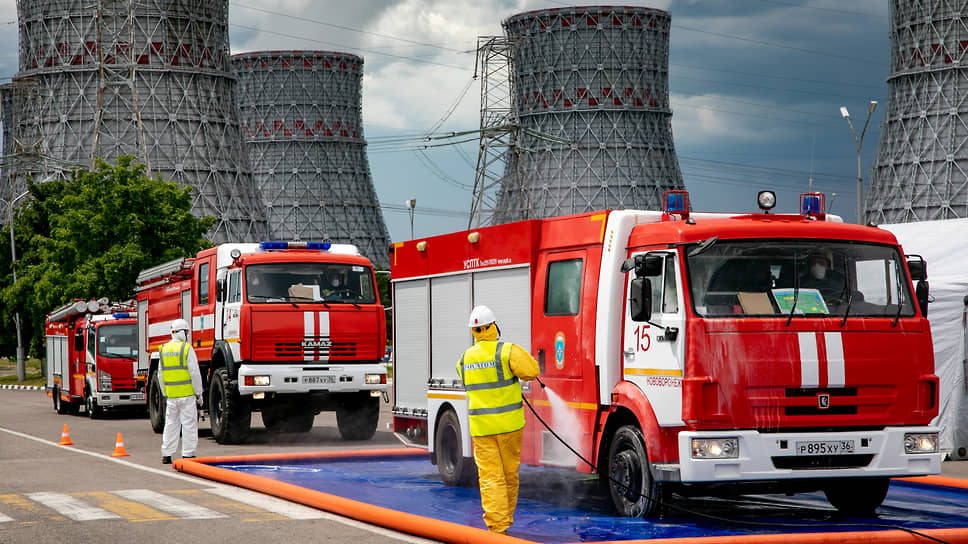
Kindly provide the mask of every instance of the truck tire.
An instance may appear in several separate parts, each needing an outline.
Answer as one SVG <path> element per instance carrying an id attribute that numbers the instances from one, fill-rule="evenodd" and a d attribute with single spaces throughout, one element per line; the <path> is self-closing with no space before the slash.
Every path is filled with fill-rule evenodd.
<path id="1" fill-rule="evenodd" d="M 85 390 L 85 404 L 87 416 L 91 419 L 100 419 L 103 415 L 104 409 L 97 404 L 96 400 L 89 390 Z"/>
<path id="2" fill-rule="evenodd" d="M 342 438 L 346 440 L 370 440 L 374 435 L 379 421 L 379 406 L 380 398 L 370 396 L 369 392 L 363 392 L 350 396 L 344 397 L 338 402 L 336 411 L 338 428 Z"/>
<path id="3" fill-rule="evenodd" d="M 454 410 L 446 410 L 441 416 L 435 430 L 434 442 L 438 471 L 444 484 L 453 487 L 474 487 L 478 481 L 477 467 L 473 458 L 469 457 L 464 457 L 462 451 L 460 422 Z"/>
<path id="4" fill-rule="evenodd" d="M 830 504 L 836 508 L 840 513 L 848 515 L 872 515 L 881 504 L 885 498 L 888 491 L 890 480 L 885 477 L 876 477 L 874 478 L 840 478 L 832 480 L 824 485 L 823 491 Z"/>
<path id="5" fill-rule="evenodd" d="M 70 409 L 69 404 L 62 402 L 60 398 L 60 391 L 56 386 L 53 390 L 52 398 L 55 411 L 59 414 L 63 415 L 69 413 Z"/>
<path id="6" fill-rule="evenodd" d="M 163 432 L 165 425 L 166 401 L 163 390 L 158 378 L 158 371 L 154 371 L 148 380 L 147 407 L 149 419 L 152 429 L 157 435 Z"/>
<path id="7" fill-rule="evenodd" d="M 213 372 L 209 393 L 209 409 L 213 436 L 219 444 L 238 444 L 243 442 L 248 436 L 251 426 L 251 404 L 240 395 L 233 381 L 229 378 L 227 369 L 219 368 Z"/>
<path id="8" fill-rule="evenodd" d="M 633 425 L 626 425 L 617 429 L 611 440 L 608 455 L 608 466 L 601 474 L 603 488 L 607 489 L 613 504 L 619 515 L 626 517 L 653 517 L 661 514 L 663 497 L 661 485 L 651 475 L 643 436 L 640 429 Z"/>

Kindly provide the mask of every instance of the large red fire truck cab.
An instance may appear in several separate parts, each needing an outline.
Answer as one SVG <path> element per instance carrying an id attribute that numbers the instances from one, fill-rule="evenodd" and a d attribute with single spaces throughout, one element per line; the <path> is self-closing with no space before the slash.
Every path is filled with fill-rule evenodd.
<path id="1" fill-rule="evenodd" d="M 251 413 L 258 410 L 267 429 L 274 432 L 309 432 L 319 411 L 335 411 L 341 437 L 350 440 L 371 439 L 378 423 L 380 397 L 387 388 L 386 367 L 380 362 L 386 342 L 385 313 L 379 299 L 372 265 L 354 246 L 323 243 L 264 242 L 260 244 L 224 244 L 198 253 L 196 257 L 175 260 L 142 272 L 138 277 L 137 296 L 140 343 L 139 371 L 147 377 L 149 414 L 153 429 L 160 433 L 164 426 L 164 395 L 158 381 L 158 350 L 170 337 L 170 324 L 179 317 L 191 323 L 189 339 L 198 357 L 213 434 L 218 443 L 239 443 L 249 436 Z"/>
<path id="2" fill-rule="evenodd" d="M 823 213 L 822 194 L 806 195 L 800 214 L 733 214 L 689 212 L 686 194 L 672 193 L 667 211 L 606 211 L 500 225 L 395 244 L 392 257 L 394 328 L 394 430 L 403 441 L 427 447 L 444 481 L 452 485 L 473 481 L 472 447 L 467 424 L 467 400 L 454 365 L 473 340 L 465 322 L 472 307 L 484 303 L 495 311 L 504 339 L 525 346 L 540 363 L 545 389 L 523 384 L 525 398 L 560 437 L 593 464 L 619 513 L 631 516 L 656 514 L 672 494 L 824 491 L 832 504 L 843 511 L 873 511 L 883 500 L 891 477 L 938 473 L 941 456 L 937 445 L 938 377 L 934 374 L 924 263 L 908 264 L 892 233 L 873 227 L 850 225 Z M 526 411 L 523 463 L 592 471 Z"/>
<path id="3" fill-rule="evenodd" d="M 82 405 L 90 418 L 98 418 L 108 409 L 143 409 L 145 405 L 145 382 L 138 379 L 136 366 L 137 352 L 136 318 L 132 304 L 113 304 L 103 299 L 97 301 L 77 301 L 57 309 L 46 317 L 47 390 L 57 413 L 78 413 Z"/>

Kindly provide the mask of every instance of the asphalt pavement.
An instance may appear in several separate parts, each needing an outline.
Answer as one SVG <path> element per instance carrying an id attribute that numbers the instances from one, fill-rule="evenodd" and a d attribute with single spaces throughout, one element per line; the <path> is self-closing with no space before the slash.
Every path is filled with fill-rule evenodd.
<path id="1" fill-rule="evenodd" d="M 7 544 L 55 542 L 113 542 L 166 543 L 176 542 L 229 543 L 268 541 L 389 543 L 430 541 L 181 473 L 161 464 L 160 435 L 153 432 L 144 414 L 110 413 L 103 419 L 93 420 L 84 415 L 58 415 L 43 390 L 0 389 L 0 542 Z M 341 440 L 333 413 L 320 413 L 311 432 L 296 434 L 270 434 L 264 430 L 259 414 L 254 414 L 252 439 L 241 445 L 220 445 L 212 438 L 208 421 L 200 422 L 198 456 L 393 448 L 402 446 L 386 427 L 391 420 L 389 405 L 383 402 L 377 434 L 369 441 L 351 442 Z M 119 432 L 126 457 L 115 457 Z M 72 445 L 60 445 L 65 425 Z"/>

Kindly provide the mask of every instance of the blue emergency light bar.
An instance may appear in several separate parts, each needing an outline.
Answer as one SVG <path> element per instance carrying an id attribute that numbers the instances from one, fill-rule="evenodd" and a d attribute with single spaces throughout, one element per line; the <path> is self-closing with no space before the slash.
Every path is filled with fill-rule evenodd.
<path id="1" fill-rule="evenodd" d="M 689 210 L 689 201 L 688 192 L 686 191 L 674 190 L 676 191 L 665 191 L 663 195 L 665 203 L 665 213 L 687 213 Z"/>
<path id="2" fill-rule="evenodd" d="M 125 318 L 134 317 L 128 312 L 116 312 L 112 314 L 112 316 L 117 319 L 121 319 Z"/>
<path id="3" fill-rule="evenodd" d="M 800 195 L 800 209 L 802 215 L 820 215 L 824 214 L 824 193 L 804 193 Z"/>
<path id="4" fill-rule="evenodd" d="M 264 241 L 259 244 L 260 250 L 275 250 L 298 249 L 303 249 L 327 251 L 331 248 L 331 243 L 327 242 L 290 242 L 268 241 Z"/>

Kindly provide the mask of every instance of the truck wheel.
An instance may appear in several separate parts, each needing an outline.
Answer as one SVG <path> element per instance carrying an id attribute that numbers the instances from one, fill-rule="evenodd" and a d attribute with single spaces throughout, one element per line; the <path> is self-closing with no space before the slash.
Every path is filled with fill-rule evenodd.
<path id="1" fill-rule="evenodd" d="M 828 500 L 840 513 L 850 515 L 872 515 L 881 504 L 887 495 L 890 482 L 889 478 L 838 478 L 824 485 L 823 491 Z"/>
<path id="2" fill-rule="evenodd" d="M 619 428 L 613 435 L 609 449 L 607 470 L 601 472 L 600 478 L 604 478 L 603 487 L 607 488 L 615 508 L 619 515 L 626 517 L 653 517 L 660 514 L 663 499 L 661 485 L 651 476 L 642 432 L 637 426 L 627 425 Z"/>
<path id="3" fill-rule="evenodd" d="M 85 390 L 85 404 L 87 416 L 91 419 L 100 419 L 103 415 L 103 409 L 97 403 L 95 398 L 91 394 L 89 390 Z"/>
<path id="4" fill-rule="evenodd" d="M 442 414 L 435 430 L 435 437 L 434 442 L 438 471 L 444 484 L 448 486 L 472 487 L 478 482 L 477 468 L 473 458 L 463 456 L 462 450 L 460 422 L 454 410 L 447 410 Z"/>
<path id="5" fill-rule="evenodd" d="M 251 427 L 251 404 L 240 395 L 234 384 L 229 378 L 227 369 L 219 368 L 213 372 L 209 393 L 209 408 L 211 419 L 211 428 L 214 437 L 219 444 L 235 444 L 242 443 L 248 435 Z"/>
<path id="6" fill-rule="evenodd" d="M 346 440 L 369 440 L 374 436 L 379 420 L 380 397 L 371 397 L 367 391 L 353 395 L 345 397 L 338 402 L 336 411 L 338 428 L 342 438 Z"/>
<path id="7" fill-rule="evenodd" d="M 154 371 L 148 381 L 148 388 L 147 399 L 149 420 L 153 431 L 157 434 L 163 433 L 165 425 L 166 401 L 158 376 L 158 371 Z"/>
<path id="8" fill-rule="evenodd" d="M 59 415 L 68 414 L 70 410 L 70 406 L 61 401 L 60 397 L 60 393 L 59 389 L 55 387 L 53 390 L 53 394 L 52 396 L 54 408 Z"/>

